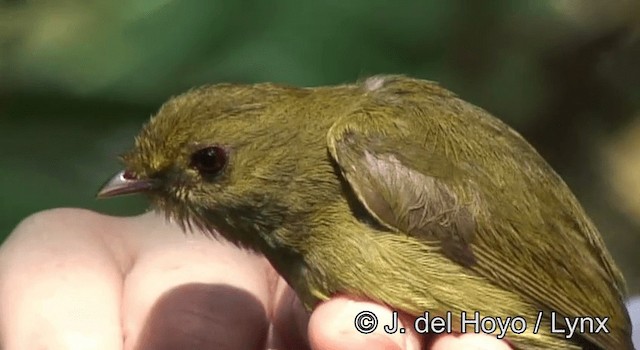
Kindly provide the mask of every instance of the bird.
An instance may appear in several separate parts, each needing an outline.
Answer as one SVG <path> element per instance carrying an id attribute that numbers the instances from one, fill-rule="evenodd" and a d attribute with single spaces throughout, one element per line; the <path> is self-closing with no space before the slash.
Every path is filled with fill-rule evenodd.
<path id="1" fill-rule="evenodd" d="M 525 330 L 507 326 L 503 336 L 515 349 L 632 349 L 630 320 L 624 304 L 626 285 L 598 230 L 565 182 L 520 134 L 487 111 L 465 101 L 436 82 L 399 75 L 376 75 L 356 82 L 333 86 L 299 87 L 270 83 L 246 84 L 222 83 L 202 86 L 170 98 L 143 127 L 132 146 L 121 158 L 124 169 L 106 182 L 96 196 L 103 198 L 140 193 L 149 197 L 152 206 L 186 231 L 199 231 L 264 255 L 309 310 L 339 293 L 372 300 L 411 316 L 451 314 L 454 332 L 478 332 L 473 314 L 504 322 L 520 318 Z"/>

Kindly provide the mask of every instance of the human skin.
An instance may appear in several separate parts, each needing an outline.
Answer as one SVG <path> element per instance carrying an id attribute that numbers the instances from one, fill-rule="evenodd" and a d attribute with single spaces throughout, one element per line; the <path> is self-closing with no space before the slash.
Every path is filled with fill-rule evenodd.
<path id="1" fill-rule="evenodd" d="M 166 222 L 163 216 L 151 212 L 135 217 L 112 217 L 80 209 L 55 209 L 32 215 L 18 226 L 0 248 L 0 348 L 5 350 L 42 349 L 56 350 L 69 349 L 204 349 L 421 349 L 511 349 L 508 345 L 492 336 L 479 334 L 443 335 L 433 338 L 419 336 L 406 324 L 407 333 L 386 334 L 380 325 L 374 334 L 359 334 L 354 326 L 354 318 L 362 310 L 375 312 L 382 325 L 390 323 L 392 311 L 384 306 L 339 295 L 320 305 L 310 314 L 305 311 L 292 291 L 262 256 L 238 248 L 226 242 L 195 233 L 184 233 L 175 225 Z"/>

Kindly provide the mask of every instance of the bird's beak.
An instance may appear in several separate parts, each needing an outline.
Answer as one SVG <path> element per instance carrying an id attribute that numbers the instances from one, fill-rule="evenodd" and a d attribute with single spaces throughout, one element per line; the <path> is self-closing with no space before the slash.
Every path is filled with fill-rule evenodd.
<path id="1" fill-rule="evenodd" d="M 96 196 L 99 199 L 138 193 L 146 192 L 157 188 L 157 182 L 152 180 L 144 179 L 139 179 L 131 175 L 126 171 L 121 171 L 114 175 L 110 180 L 105 183 L 99 191 Z"/>

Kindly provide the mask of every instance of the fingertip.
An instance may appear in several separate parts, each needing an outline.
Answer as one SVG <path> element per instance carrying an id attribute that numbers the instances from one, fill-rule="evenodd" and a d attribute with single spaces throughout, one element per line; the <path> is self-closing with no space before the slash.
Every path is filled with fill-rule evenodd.
<path id="1" fill-rule="evenodd" d="M 398 320 L 398 329 L 394 332 L 385 332 L 385 326 L 390 327 L 393 323 L 393 311 L 384 306 L 371 302 L 355 300 L 340 296 L 318 306 L 314 311 L 309 322 L 309 341 L 312 349 L 317 350 L 342 349 L 346 348 L 353 349 L 381 349 L 416 350 L 420 349 L 420 340 L 418 336 L 407 328 L 401 332 L 404 327 L 401 320 Z"/>

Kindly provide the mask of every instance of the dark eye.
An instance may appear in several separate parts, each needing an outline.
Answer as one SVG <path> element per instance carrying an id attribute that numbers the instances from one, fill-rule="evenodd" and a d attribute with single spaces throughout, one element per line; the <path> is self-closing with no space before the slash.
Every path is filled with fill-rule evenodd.
<path id="1" fill-rule="evenodd" d="M 191 156 L 190 166 L 199 171 L 202 176 L 214 176 L 220 174 L 224 169 L 228 160 L 228 154 L 226 149 L 216 146 L 211 146 L 199 150 L 193 153 Z"/>

